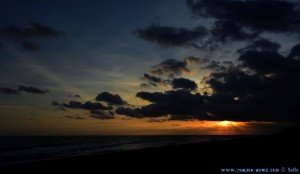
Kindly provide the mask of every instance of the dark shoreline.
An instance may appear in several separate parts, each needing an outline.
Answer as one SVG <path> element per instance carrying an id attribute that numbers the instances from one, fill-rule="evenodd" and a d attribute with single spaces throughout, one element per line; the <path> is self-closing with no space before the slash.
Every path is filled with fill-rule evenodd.
<path id="1" fill-rule="evenodd" d="M 234 140 L 228 140 L 205 142 L 172 146 L 160 147 L 111 153 L 81 156 L 50 160 L 38 161 L 25 163 L 0 166 L 0 171 L 28 171 L 32 172 L 51 171 L 100 171 L 118 172 L 120 170 L 124 171 L 142 173 L 141 168 L 148 172 L 166 171 L 170 172 L 180 170 L 188 172 L 206 171 L 210 173 L 221 173 L 221 168 L 265 168 L 300 167 L 299 151 L 300 143 L 296 140 L 300 137 L 295 136 L 277 135 L 265 136 L 243 138 Z"/>

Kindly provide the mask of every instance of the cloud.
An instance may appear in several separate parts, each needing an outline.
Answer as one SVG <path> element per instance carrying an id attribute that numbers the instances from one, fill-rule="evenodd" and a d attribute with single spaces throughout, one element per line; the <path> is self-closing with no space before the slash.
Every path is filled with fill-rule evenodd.
<path id="1" fill-rule="evenodd" d="M 206 59 L 203 59 L 192 56 L 188 57 L 187 57 L 182 60 L 172 59 L 168 59 L 156 65 L 151 68 L 150 73 L 144 73 L 144 75 L 141 79 L 145 81 L 145 83 L 141 84 L 141 87 L 149 87 L 153 86 L 156 87 L 160 85 L 170 85 L 172 81 L 175 76 L 179 76 L 183 74 L 189 74 L 193 72 L 193 69 L 189 69 L 191 68 L 189 67 L 197 64 L 210 62 Z M 163 76 L 167 76 L 167 80 L 160 77 Z"/>
<path id="2" fill-rule="evenodd" d="M 205 37 L 207 33 L 207 31 L 205 27 L 201 26 L 191 29 L 173 27 L 163 26 L 151 25 L 149 26 L 141 29 L 137 29 L 133 31 L 134 34 L 148 41 L 157 43 L 161 46 L 165 47 L 182 46 L 192 46 L 197 48 L 196 42 L 203 37 Z"/>
<path id="3" fill-rule="evenodd" d="M 20 44 L 22 44 L 22 49 L 24 50 L 33 52 L 41 50 L 40 49 L 40 47 L 38 45 L 31 42 L 25 41 L 24 41 Z"/>
<path id="4" fill-rule="evenodd" d="M 50 27 L 40 24 L 36 22 L 30 21 L 29 24 L 28 28 L 24 28 L 26 29 L 22 32 L 26 35 L 27 35 L 31 37 L 39 37 L 43 38 L 52 37 L 58 37 L 65 36 L 65 33 L 54 29 Z"/>
<path id="5" fill-rule="evenodd" d="M 118 107 L 115 111 L 117 114 L 124 115 L 132 117 L 141 118 L 143 117 L 143 115 L 137 111 L 136 110 L 136 109 L 121 107 L 119 109 Z"/>
<path id="6" fill-rule="evenodd" d="M 190 66 L 193 65 L 201 63 L 205 63 L 209 61 L 208 59 L 202 59 L 197 57 L 191 56 L 184 58 L 184 62 L 188 65 Z"/>
<path id="7" fill-rule="evenodd" d="M 87 101 L 82 103 L 82 102 L 77 101 L 73 100 L 68 102 L 69 103 L 61 103 L 57 101 L 52 101 L 52 105 L 57 107 L 65 112 L 65 108 L 75 109 L 79 109 L 89 111 L 90 115 L 90 117 L 98 119 L 106 120 L 109 119 L 115 119 L 114 110 L 115 109 L 113 105 L 124 105 L 127 103 L 118 95 L 114 95 L 107 92 L 103 92 L 99 94 L 98 94 L 96 98 L 96 101 L 103 101 L 107 103 L 109 105 L 104 105 L 103 103 L 97 102 Z M 69 97 L 75 98 L 80 98 L 80 96 L 78 95 L 69 95 Z"/>
<path id="8" fill-rule="evenodd" d="M 111 107 L 107 107 L 100 103 L 95 103 L 88 101 L 84 103 L 83 103 L 76 101 L 71 101 L 67 103 L 63 103 L 61 104 L 57 102 L 52 102 L 52 105 L 58 106 L 62 106 L 68 108 L 77 109 L 94 110 L 110 110 L 113 108 Z"/>
<path id="9" fill-rule="evenodd" d="M 67 108 L 78 109 L 82 109 L 83 108 L 83 104 L 81 102 L 75 101 L 69 101 L 71 102 L 59 104 L 60 105 Z M 53 103 L 52 101 L 52 105 L 54 104 L 58 104 L 56 103 Z"/>
<path id="10" fill-rule="evenodd" d="M 102 101 L 106 102 L 111 105 L 122 105 L 126 104 L 126 100 L 125 102 L 119 95 L 115 94 L 115 95 L 108 92 L 103 92 L 99 94 L 98 94 L 95 99 L 97 101 Z"/>
<path id="11" fill-rule="evenodd" d="M 252 39 L 256 37 L 257 35 L 257 33 L 253 32 L 255 33 L 246 32 L 241 25 L 238 24 L 231 21 L 217 21 L 216 23 L 215 21 L 214 27 L 210 30 L 211 36 L 207 43 L 205 44 L 212 44 L 218 42 L 225 43 L 229 41 L 240 41 Z"/>
<path id="12" fill-rule="evenodd" d="M 163 80 L 161 78 L 150 75 L 146 73 L 144 73 L 144 78 L 143 76 L 144 79 L 149 81 L 153 83 L 163 83 Z"/>
<path id="13" fill-rule="evenodd" d="M 172 84 L 177 87 L 173 90 L 164 92 L 138 92 L 135 96 L 152 103 L 141 107 L 126 108 L 126 107 L 117 108 L 115 113 L 137 118 L 159 118 L 165 116 L 169 116 L 169 120 L 215 120 L 220 121 L 224 120 L 239 121 L 272 121 L 276 122 L 287 121 L 299 121 L 300 107 L 300 82 L 299 78 L 300 74 L 300 61 L 298 58 L 298 52 L 299 45 L 295 45 L 288 56 L 280 55 L 277 51 L 278 45 L 266 43 L 272 46 L 266 48 L 256 43 L 261 49 L 257 49 L 257 47 L 253 50 L 243 51 L 238 59 L 238 63 L 236 66 L 231 62 L 223 62 L 213 61 L 207 62 L 204 66 L 211 68 L 212 72 L 203 82 L 211 88 L 213 92 L 209 95 L 204 95 L 197 93 L 193 93 L 188 89 L 195 89 L 184 82 L 192 82 L 190 79 L 174 78 Z M 174 81 L 179 80 L 180 84 L 174 85 Z"/>
<path id="14" fill-rule="evenodd" d="M 51 105 L 56 106 L 61 106 L 61 104 L 57 101 L 51 101 Z"/>
<path id="15" fill-rule="evenodd" d="M 209 63 L 202 67 L 202 69 L 204 69 L 215 70 L 213 71 L 224 69 L 224 64 L 223 66 L 222 62 L 213 60 L 209 62 Z"/>
<path id="16" fill-rule="evenodd" d="M 89 110 L 110 110 L 113 108 L 109 106 L 108 107 L 103 105 L 100 103 L 95 103 L 88 101 L 86 102 L 82 105 L 83 110 L 84 109 Z"/>
<path id="17" fill-rule="evenodd" d="M 152 93 L 146 92 L 138 92 L 136 95 L 136 97 L 138 97 L 144 100 L 146 100 L 150 102 L 159 102 L 164 96 L 165 95 L 161 92 L 156 92 Z"/>
<path id="18" fill-rule="evenodd" d="M 186 0 L 188 8 L 199 20 L 195 24 L 202 23 L 206 25 L 194 29 L 190 29 L 185 27 L 177 28 L 179 27 L 150 25 L 147 27 L 136 29 L 134 34 L 147 41 L 153 42 L 165 47 L 177 46 L 178 47 L 193 47 L 199 49 L 209 49 L 211 52 L 221 45 L 235 41 L 252 41 L 260 38 L 262 34 L 267 32 L 272 33 L 299 33 L 300 29 L 300 10 L 295 2 L 282 0 Z M 211 21 L 206 24 L 204 21 Z"/>
<path id="19" fill-rule="evenodd" d="M 39 94 L 45 94 L 49 92 L 49 90 L 43 90 L 32 86 L 28 86 L 28 87 L 20 85 L 18 88 L 19 91 L 23 91 L 28 93 Z"/>
<path id="20" fill-rule="evenodd" d="M 42 90 L 38 88 L 32 86 L 28 86 L 28 87 L 20 85 L 18 88 L 19 89 L 9 88 L 0 88 L 0 92 L 1 92 L 8 95 L 20 95 L 22 91 L 24 92 L 36 94 L 44 94 L 49 92 L 49 90 Z"/>
<path id="21" fill-rule="evenodd" d="M 288 57 L 288 58 L 292 58 L 291 59 L 295 58 L 299 60 L 300 60 L 300 44 L 295 45 L 293 48 L 292 48 L 290 53 Z"/>
<path id="22" fill-rule="evenodd" d="M 289 1 L 275 0 L 249 0 L 245 1 L 227 0 L 199 0 L 195 2 L 192 0 L 187 0 L 187 4 L 191 11 L 196 15 L 203 17 L 208 17 L 213 18 L 217 20 L 217 22 L 222 21 L 229 21 L 233 23 L 247 27 L 253 30 L 261 32 L 265 31 L 274 32 L 278 32 L 297 31 L 299 26 L 300 19 L 299 10 L 297 9 L 295 4 Z"/>
<path id="23" fill-rule="evenodd" d="M 192 57 L 187 57 L 189 58 L 185 58 L 183 61 L 175 59 L 168 59 L 152 67 L 150 73 L 154 75 L 159 76 L 165 75 L 169 77 L 179 76 L 180 75 L 185 74 L 189 74 L 193 71 L 188 68 L 189 64 L 190 65 L 196 64 L 201 62 L 203 60 L 198 58 Z"/>
<path id="24" fill-rule="evenodd" d="M 300 44 L 294 46 L 287 57 L 278 53 L 283 43 L 277 43 L 267 39 L 263 36 L 282 34 L 286 36 L 299 34 L 300 28 L 300 9 L 296 1 L 278 0 L 187 0 L 187 6 L 193 14 L 198 17 L 197 23 L 205 24 L 199 32 L 194 32 L 197 30 L 181 27 L 151 25 L 147 27 L 135 30 L 135 34 L 145 40 L 156 43 L 164 47 L 195 47 L 201 49 L 211 48 L 212 50 L 222 45 L 238 41 L 249 45 L 236 51 L 239 55 L 237 61 L 222 61 L 187 58 L 183 60 L 168 59 L 152 67 L 150 73 L 144 76 L 146 80 L 145 86 L 150 85 L 157 86 L 166 76 L 168 84 L 173 86 L 173 90 L 162 92 L 138 92 L 135 96 L 151 103 L 141 107 L 123 107 L 117 108 L 116 113 L 138 118 L 159 118 L 168 115 L 170 120 L 189 120 L 193 119 L 204 120 L 262 121 L 299 121 L 300 107 L 300 79 Z M 201 83 L 212 92 L 208 94 L 195 93 L 192 89 L 196 89 L 197 85 L 187 78 L 179 78 L 178 76 L 191 74 L 196 63 L 199 70 L 208 70 L 209 74 L 202 79 Z"/>
<path id="25" fill-rule="evenodd" d="M 200 95 L 199 93 L 193 94 L 186 90 L 178 90 L 174 91 L 167 91 L 163 93 L 157 92 L 153 93 L 147 92 L 141 92 L 137 93 L 137 97 L 152 102 L 151 104 L 138 108 L 119 108 L 115 111 L 119 114 L 128 115 L 128 116 L 141 118 L 148 117 L 160 117 L 168 115 L 180 115 L 186 117 L 190 116 L 190 118 L 206 118 L 205 114 L 201 107 L 204 103 L 205 97 Z"/>
<path id="26" fill-rule="evenodd" d="M 73 95 L 68 95 L 68 97 L 73 98 L 81 98 L 81 96 L 77 94 Z"/>
<path id="27" fill-rule="evenodd" d="M 300 100 L 299 98 L 300 94 L 299 90 L 300 84 L 299 76 L 300 74 L 300 62 L 298 59 L 294 59 L 280 55 L 276 52 L 264 51 L 249 51 L 244 53 L 239 57 L 239 61 L 241 61 L 241 66 L 239 66 L 219 72 L 213 73 L 207 82 L 212 88 L 214 92 L 210 99 L 211 107 L 210 112 L 221 118 L 242 121 L 256 120 L 257 121 L 292 121 L 299 120 L 298 116 L 299 112 L 298 108 Z M 245 68 L 251 71 L 244 71 Z"/>
<path id="28" fill-rule="evenodd" d="M 153 83 L 154 84 L 148 83 L 144 83 L 140 84 L 141 89 L 142 88 L 144 88 L 153 87 L 151 86 L 157 87 L 157 85 Z"/>
<path id="29" fill-rule="evenodd" d="M 12 25 L 8 27 L 1 29 L 0 33 L 1 45 L 5 45 L 2 43 L 8 44 L 12 43 L 16 43 L 21 46 L 22 49 L 28 51 L 35 52 L 40 50 L 40 45 L 36 43 L 32 42 L 38 39 L 58 38 L 66 35 L 64 34 L 66 33 L 57 30 L 45 25 L 36 22 L 30 21 L 27 25 L 26 27 L 20 27 Z"/>
<path id="30" fill-rule="evenodd" d="M 11 95 L 20 95 L 19 91 L 17 89 L 9 88 L 0 88 L 0 92 L 4 93 L 2 94 Z"/>
<path id="31" fill-rule="evenodd" d="M 65 33 L 59 31 L 47 26 L 40 24 L 36 22 L 30 21 L 27 26 L 23 28 L 16 26 L 13 25 L 2 30 L 2 34 L 9 36 L 14 39 L 19 40 L 30 38 L 55 38 L 60 37 L 65 35 Z"/>
<path id="32" fill-rule="evenodd" d="M 159 123 L 169 121 L 169 118 L 165 117 L 161 117 L 163 118 L 151 118 L 147 121 L 150 123 Z"/>
<path id="33" fill-rule="evenodd" d="M 154 76 L 147 73 L 144 73 L 144 77 L 143 75 L 142 80 L 146 81 L 146 83 L 144 83 L 140 86 L 143 87 L 147 87 L 152 86 L 157 87 L 159 85 L 167 85 L 169 83 L 168 80 L 165 80 L 159 77 Z"/>
<path id="34" fill-rule="evenodd" d="M 92 110 L 91 112 L 90 110 L 91 116 L 92 117 L 98 119 L 104 120 L 115 119 L 114 114 L 113 112 L 105 113 L 101 111 L 96 110 Z"/>
<path id="35" fill-rule="evenodd" d="M 196 90 L 198 86 L 197 85 L 194 81 L 188 79 L 182 78 L 175 78 L 174 80 L 173 78 L 172 85 L 173 89 L 183 89 L 192 90 Z"/>
<path id="36" fill-rule="evenodd" d="M 67 115 L 64 117 L 70 119 L 75 119 L 80 120 L 87 119 L 85 117 L 77 116 L 78 115 L 72 116 Z"/>
<path id="37" fill-rule="evenodd" d="M 251 44 L 243 48 L 237 50 L 237 53 L 242 53 L 253 50 L 262 51 L 272 51 L 277 52 L 281 46 L 280 45 L 280 44 L 273 42 L 270 41 L 266 39 L 262 38 L 261 38 L 257 40 L 256 40 Z"/>
<path id="38" fill-rule="evenodd" d="M 289 70 L 287 69 L 292 67 L 289 65 L 290 61 L 283 56 L 277 53 L 278 52 L 262 51 L 248 51 L 241 55 L 238 60 L 242 61 L 242 66 L 247 67 L 251 69 L 257 71 L 255 72 L 264 74 L 271 73 L 275 73 L 287 71 Z"/>

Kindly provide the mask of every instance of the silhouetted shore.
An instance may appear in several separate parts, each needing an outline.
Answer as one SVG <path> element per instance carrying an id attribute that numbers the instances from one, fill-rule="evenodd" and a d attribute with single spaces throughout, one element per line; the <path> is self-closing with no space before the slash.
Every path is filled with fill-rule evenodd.
<path id="1" fill-rule="evenodd" d="M 97 171 L 100 173 L 107 170 L 114 173 L 120 171 L 138 173 L 153 172 L 157 173 L 166 172 L 185 171 L 185 173 L 201 173 L 201 171 L 206 171 L 210 173 L 221 173 L 221 168 L 265 168 L 300 167 L 299 150 L 300 144 L 297 139 L 300 139 L 287 130 L 278 134 L 269 136 L 261 136 L 236 140 L 218 141 L 207 142 L 173 146 L 136 150 L 105 154 L 74 157 L 54 160 L 50 160 L 3 166 L 1 171 L 8 170 L 13 171 L 17 170 L 23 172 L 27 171 L 36 172 L 46 171 L 50 172 L 63 171 Z M 299 130 L 299 126 L 298 129 L 293 128 L 292 131 Z"/>

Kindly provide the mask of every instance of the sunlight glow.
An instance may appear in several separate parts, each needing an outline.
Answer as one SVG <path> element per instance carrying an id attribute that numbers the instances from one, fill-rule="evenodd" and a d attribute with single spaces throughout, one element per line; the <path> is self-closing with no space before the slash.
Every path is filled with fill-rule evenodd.
<path id="1" fill-rule="evenodd" d="M 234 97 L 235 102 L 236 101 L 240 100 L 240 97 Z"/>
<path id="2" fill-rule="evenodd" d="M 239 125 L 235 122 L 227 121 L 222 121 L 217 124 L 220 126 L 226 127 L 231 126 L 235 126 Z"/>

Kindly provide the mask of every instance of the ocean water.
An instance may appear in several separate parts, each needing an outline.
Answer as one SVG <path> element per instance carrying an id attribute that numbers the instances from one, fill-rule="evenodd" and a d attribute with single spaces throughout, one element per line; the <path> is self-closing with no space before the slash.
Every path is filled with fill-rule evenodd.
<path id="1" fill-rule="evenodd" d="M 148 148 L 164 146 L 170 146 L 193 143 L 204 142 L 216 140 L 226 140 L 238 138 L 241 136 L 34 136 L 30 137 L 30 136 L 19 137 L 15 136 L 16 137 L 0 137 L 0 165 L 3 165 L 13 163 L 18 163 L 41 160 L 53 159 L 76 156 L 83 155 L 98 154 L 114 152 Z"/>

